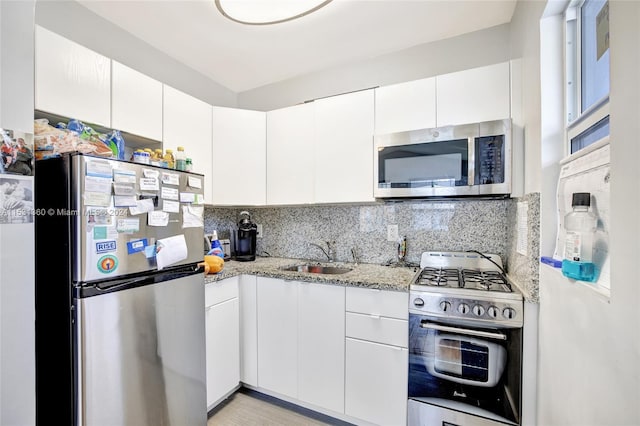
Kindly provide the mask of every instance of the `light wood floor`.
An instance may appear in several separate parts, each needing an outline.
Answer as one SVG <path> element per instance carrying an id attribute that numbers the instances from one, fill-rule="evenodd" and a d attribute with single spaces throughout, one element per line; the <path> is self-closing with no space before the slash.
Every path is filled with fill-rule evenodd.
<path id="1" fill-rule="evenodd" d="M 307 416 L 304 409 L 293 410 L 286 407 L 288 403 L 277 403 L 273 398 L 245 389 L 241 389 L 215 409 L 214 414 L 209 418 L 207 426 L 250 426 L 254 425 L 269 426 L 306 426 L 347 424 L 336 419 L 309 412 Z"/>

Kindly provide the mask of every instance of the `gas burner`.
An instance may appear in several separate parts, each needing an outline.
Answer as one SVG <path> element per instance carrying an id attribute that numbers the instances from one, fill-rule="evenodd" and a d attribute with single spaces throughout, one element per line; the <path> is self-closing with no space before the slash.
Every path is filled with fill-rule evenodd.
<path id="1" fill-rule="evenodd" d="M 419 285 L 432 286 L 436 286 L 459 287 L 459 274 L 458 269 L 448 268 L 440 268 L 424 267 L 415 283 Z"/>
<path id="2" fill-rule="evenodd" d="M 465 269 L 461 270 L 463 287 L 467 288 L 492 291 L 511 291 L 510 285 L 504 276 L 500 271 L 482 271 L 476 270 Z"/>

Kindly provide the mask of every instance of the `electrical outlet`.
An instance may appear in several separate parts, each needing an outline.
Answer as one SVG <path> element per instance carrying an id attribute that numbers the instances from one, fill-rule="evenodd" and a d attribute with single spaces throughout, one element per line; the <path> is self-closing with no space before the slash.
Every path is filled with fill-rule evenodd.
<path id="1" fill-rule="evenodd" d="M 398 225 L 396 224 L 394 225 L 388 225 L 387 228 L 387 241 L 393 242 L 398 241 L 399 237 L 398 230 Z"/>
<path id="2" fill-rule="evenodd" d="M 257 228 L 256 237 L 258 238 L 262 238 L 263 236 L 263 229 L 261 224 L 256 224 Z"/>

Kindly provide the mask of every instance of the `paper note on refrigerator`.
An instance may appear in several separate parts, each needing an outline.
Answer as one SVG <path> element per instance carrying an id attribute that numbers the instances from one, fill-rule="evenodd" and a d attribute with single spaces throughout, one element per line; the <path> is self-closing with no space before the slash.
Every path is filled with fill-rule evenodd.
<path id="1" fill-rule="evenodd" d="M 114 198 L 114 207 L 135 207 L 137 204 L 137 196 L 135 195 L 115 195 Z"/>
<path id="2" fill-rule="evenodd" d="M 109 191 L 109 193 L 99 192 L 85 192 L 83 196 L 85 205 L 88 206 L 95 206 L 108 207 L 111 202 L 111 195 Z"/>
<path id="3" fill-rule="evenodd" d="M 85 176 L 85 192 L 89 192 L 106 193 L 111 194 L 112 182 L 111 178 L 100 177 L 90 176 Z"/>
<path id="4" fill-rule="evenodd" d="M 171 173 L 167 173 L 163 172 L 162 175 L 162 182 L 163 184 L 174 185 L 179 185 L 179 179 L 180 175 L 179 174 Z"/>
<path id="5" fill-rule="evenodd" d="M 123 170 L 113 169 L 113 178 L 114 182 L 119 183 L 123 183 L 136 184 L 136 172 L 132 170 Z"/>
<path id="6" fill-rule="evenodd" d="M 102 177 L 111 179 L 112 175 L 112 167 L 110 162 L 105 160 L 91 160 L 87 159 L 86 166 L 86 175 L 89 176 Z"/>
<path id="7" fill-rule="evenodd" d="M 136 205 L 129 207 L 130 215 L 136 215 L 148 212 L 154 211 L 155 206 L 154 205 L 153 199 L 147 198 L 138 200 L 137 201 Z"/>
<path id="8" fill-rule="evenodd" d="M 188 254 L 186 241 L 184 235 L 178 235 L 167 238 L 158 240 L 156 244 L 156 259 L 158 270 L 162 269 L 165 267 L 178 262 L 187 258 Z"/>
<path id="9" fill-rule="evenodd" d="M 163 200 L 163 204 L 162 209 L 164 212 L 173 213 L 179 213 L 180 211 L 180 203 L 176 201 L 167 200 Z"/>
<path id="10" fill-rule="evenodd" d="M 165 199 L 174 200 L 179 200 L 179 193 L 178 189 L 165 187 L 163 185 L 161 192 L 161 198 Z"/>
<path id="11" fill-rule="evenodd" d="M 188 186 L 194 188 L 202 188 L 202 183 L 200 178 L 189 176 L 188 179 Z"/>
<path id="12" fill-rule="evenodd" d="M 143 191 L 158 191 L 159 189 L 159 180 L 155 177 L 147 177 L 143 178 L 140 178 L 139 184 L 140 186 L 140 190 Z"/>
<path id="13" fill-rule="evenodd" d="M 196 194 L 194 193 L 185 192 L 181 192 L 180 195 L 180 202 L 185 203 L 194 203 Z"/>
<path id="14" fill-rule="evenodd" d="M 148 214 L 148 226 L 159 226 L 163 227 L 168 225 L 169 217 L 169 213 L 162 211 L 149 211 Z"/>
<path id="15" fill-rule="evenodd" d="M 204 211 L 204 206 L 185 205 L 183 208 L 183 228 L 198 227 L 204 227 L 204 221 L 203 217 Z"/>

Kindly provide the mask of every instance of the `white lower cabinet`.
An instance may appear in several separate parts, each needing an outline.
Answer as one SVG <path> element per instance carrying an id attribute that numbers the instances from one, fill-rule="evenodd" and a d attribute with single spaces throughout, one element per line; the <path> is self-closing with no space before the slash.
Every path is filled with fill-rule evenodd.
<path id="1" fill-rule="evenodd" d="M 344 413 L 344 349 L 345 327 L 345 287 L 339 286 L 257 277 L 258 309 L 258 387 L 263 388 L 333 412 Z"/>
<path id="2" fill-rule="evenodd" d="M 205 288 L 206 330 L 206 361 L 207 407 L 210 408 L 237 387 L 240 381 L 240 346 L 238 277 L 233 277 L 217 282 L 207 284 Z"/>
<path id="3" fill-rule="evenodd" d="M 406 425 L 408 383 L 408 293 L 348 287 L 346 291 L 346 310 L 345 391 L 345 414 L 374 424 L 386 426 L 397 426 Z"/>
<path id="4" fill-rule="evenodd" d="M 240 381 L 248 385 L 258 386 L 258 374 L 257 321 L 257 301 L 256 276 L 250 275 L 241 275 L 239 282 L 240 314 Z"/>
<path id="5" fill-rule="evenodd" d="M 408 349 L 400 347 L 380 344 L 351 338 L 346 338 L 345 383 L 345 414 L 379 425 L 390 426 L 400 426 L 406 424 L 407 391 L 408 381 Z"/>
<path id="6" fill-rule="evenodd" d="M 298 285 L 298 399 L 308 403 L 340 413 L 344 413 L 344 385 L 345 305 L 345 288 L 341 286 L 326 285 L 301 282 Z"/>
<path id="7" fill-rule="evenodd" d="M 297 296 L 298 282 L 258 276 L 257 283 L 258 357 L 258 386 L 289 397 L 298 398 L 298 325 Z"/>

